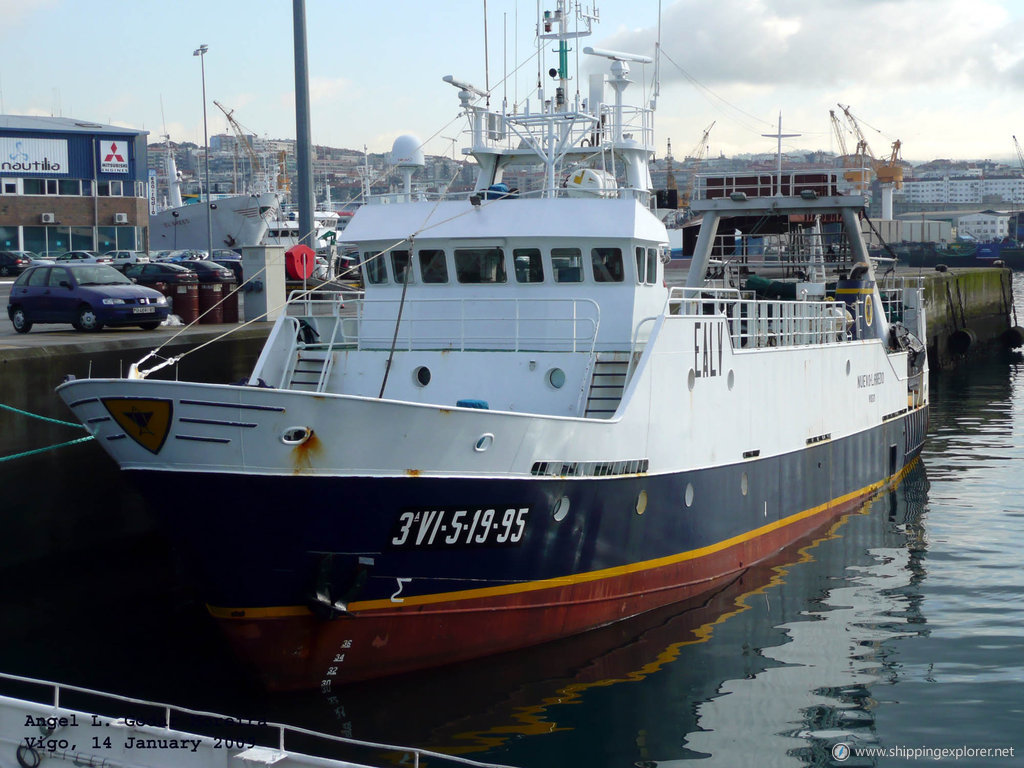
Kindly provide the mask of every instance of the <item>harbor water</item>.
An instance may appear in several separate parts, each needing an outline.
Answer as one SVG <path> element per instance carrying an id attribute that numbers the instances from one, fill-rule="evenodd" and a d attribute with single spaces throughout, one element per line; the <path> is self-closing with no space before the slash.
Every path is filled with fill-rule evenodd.
<path id="1" fill-rule="evenodd" d="M 553 644 L 444 669 L 303 694 L 273 695 L 262 692 L 234 658 L 207 614 L 189 573 L 141 498 L 97 445 L 87 442 L 0 463 L 0 670 L 252 719 L 272 720 L 366 740 L 400 743 L 527 768 L 574 766 L 694 766 L 906 765 L 909 759 L 975 766 L 1024 765 L 1024 571 L 1020 568 L 1024 518 L 1024 358 L 1008 353 L 932 377 L 931 428 L 921 459 L 896 487 L 699 600 Z M 0 457 L 73 439 L 82 432 L 7 411 L 0 414 Z M 4 365 L 0 390 L 6 397 L 24 384 Z M 185 505 L 203 503 L 171 482 L 164 491 Z M 1015 295 L 1024 295 L 1019 272 L 1015 275 Z"/>

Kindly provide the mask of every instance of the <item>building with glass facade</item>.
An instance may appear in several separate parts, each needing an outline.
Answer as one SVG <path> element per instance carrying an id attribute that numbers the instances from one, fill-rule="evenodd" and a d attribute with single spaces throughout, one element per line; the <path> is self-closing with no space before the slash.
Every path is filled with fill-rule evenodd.
<path id="1" fill-rule="evenodd" d="M 0 250 L 26 250 L 53 255 L 70 250 L 107 250 L 148 249 L 147 132 L 68 118 L 0 115 Z"/>

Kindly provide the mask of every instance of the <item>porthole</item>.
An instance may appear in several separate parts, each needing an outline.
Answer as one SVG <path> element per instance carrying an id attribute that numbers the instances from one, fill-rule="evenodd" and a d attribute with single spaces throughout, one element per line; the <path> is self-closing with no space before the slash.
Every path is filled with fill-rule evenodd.
<path id="1" fill-rule="evenodd" d="M 648 499 L 647 494 L 645 490 L 641 490 L 638 496 L 635 509 L 637 515 L 643 515 L 646 510 Z"/>
<path id="2" fill-rule="evenodd" d="M 687 507 L 692 507 L 694 499 L 694 489 L 691 483 L 687 483 L 684 499 Z"/>
<path id="3" fill-rule="evenodd" d="M 290 445 L 298 445 L 307 441 L 312 434 L 312 429 L 305 426 L 294 426 L 285 429 L 280 437 L 283 444 Z"/>
<path id="4" fill-rule="evenodd" d="M 694 369 L 690 369 L 687 378 L 687 385 L 689 391 L 693 391 L 695 385 L 696 373 Z"/>
<path id="5" fill-rule="evenodd" d="M 566 496 L 562 496 L 555 504 L 552 510 L 552 516 L 555 521 L 562 521 L 568 514 L 570 506 L 570 499 Z"/>
<path id="6" fill-rule="evenodd" d="M 733 390 L 735 382 L 735 375 L 733 370 L 729 370 L 727 377 L 727 382 L 728 390 L 731 391 Z"/>
<path id="7" fill-rule="evenodd" d="M 430 383 L 431 377 L 431 371 L 425 366 L 418 366 L 414 372 L 415 382 L 420 386 L 425 387 Z"/>
<path id="8" fill-rule="evenodd" d="M 743 472 L 741 476 L 740 485 L 742 495 L 746 496 L 748 493 L 748 476 L 746 472 Z"/>
<path id="9" fill-rule="evenodd" d="M 491 433 L 485 433 L 478 438 L 474 446 L 474 450 L 477 452 L 483 452 L 489 449 L 493 443 L 494 439 L 494 435 Z"/>
<path id="10" fill-rule="evenodd" d="M 549 370 L 547 376 L 548 383 L 555 389 L 559 389 L 563 387 L 566 379 L 564 370 L 556 367 Z"/>
<path id="11" fill-rule="evenodd" d="M 846 374 L 850 376 L 851 370 L 851 361 L 847 359 L 846 364 Z"/>

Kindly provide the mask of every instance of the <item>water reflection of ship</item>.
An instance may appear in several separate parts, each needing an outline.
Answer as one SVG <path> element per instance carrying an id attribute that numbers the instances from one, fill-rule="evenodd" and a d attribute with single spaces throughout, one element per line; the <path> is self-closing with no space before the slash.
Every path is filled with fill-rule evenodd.
<path id="1" fill-rule="evenodd" d="M 870 685 L 884 675 L 886 640 L 913 633 L 924 623 L 912 585 L 923 576 L 914 554 L 920 546 L 919 517 L 927 488 L 923 468 L 917 462 L 899 487 L 751 568 L 712 594 L 558 642 L 451 667 L 339 688 L 332 696 L 284 696 L 271 700 L 311 727 L 371 740 L 384 736 L 400 718 L 410 730 L 404 737 L 448 753 L 490 757 L 528 766 L 587 764 L 647 765 L 712 756 L 712 764 L 737 765 L 752 754 L 784 756 L 826 752 L 838 737 L 871 741 Z M 635 745 L 635 751 L 620 753 L 625 745 Z"/>

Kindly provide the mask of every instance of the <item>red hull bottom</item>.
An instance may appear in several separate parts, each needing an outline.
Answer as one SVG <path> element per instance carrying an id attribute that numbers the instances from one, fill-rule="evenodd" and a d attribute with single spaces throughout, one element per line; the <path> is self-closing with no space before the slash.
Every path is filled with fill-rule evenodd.
<path id="1" fill-rule="evenodd" d="M 361 611 L 329 620 L 321 619 L 309 612 L 280 618 L 222 618 L 220 622 L 237 653 L 257 670 L 262 682 L 272 690 L 320 689 L 325 692 L 343 684 L 447 664 L 518 649 L 569 636 L 685 600 L 719 587 L 745 568 L 768 557 L 862 503 L 869 493 L 805 516 L 796 516 L 790 523 L 739 543 L 674 563 L 620 575 L 506 595 L 443 601 L 425 605 Z"/>

